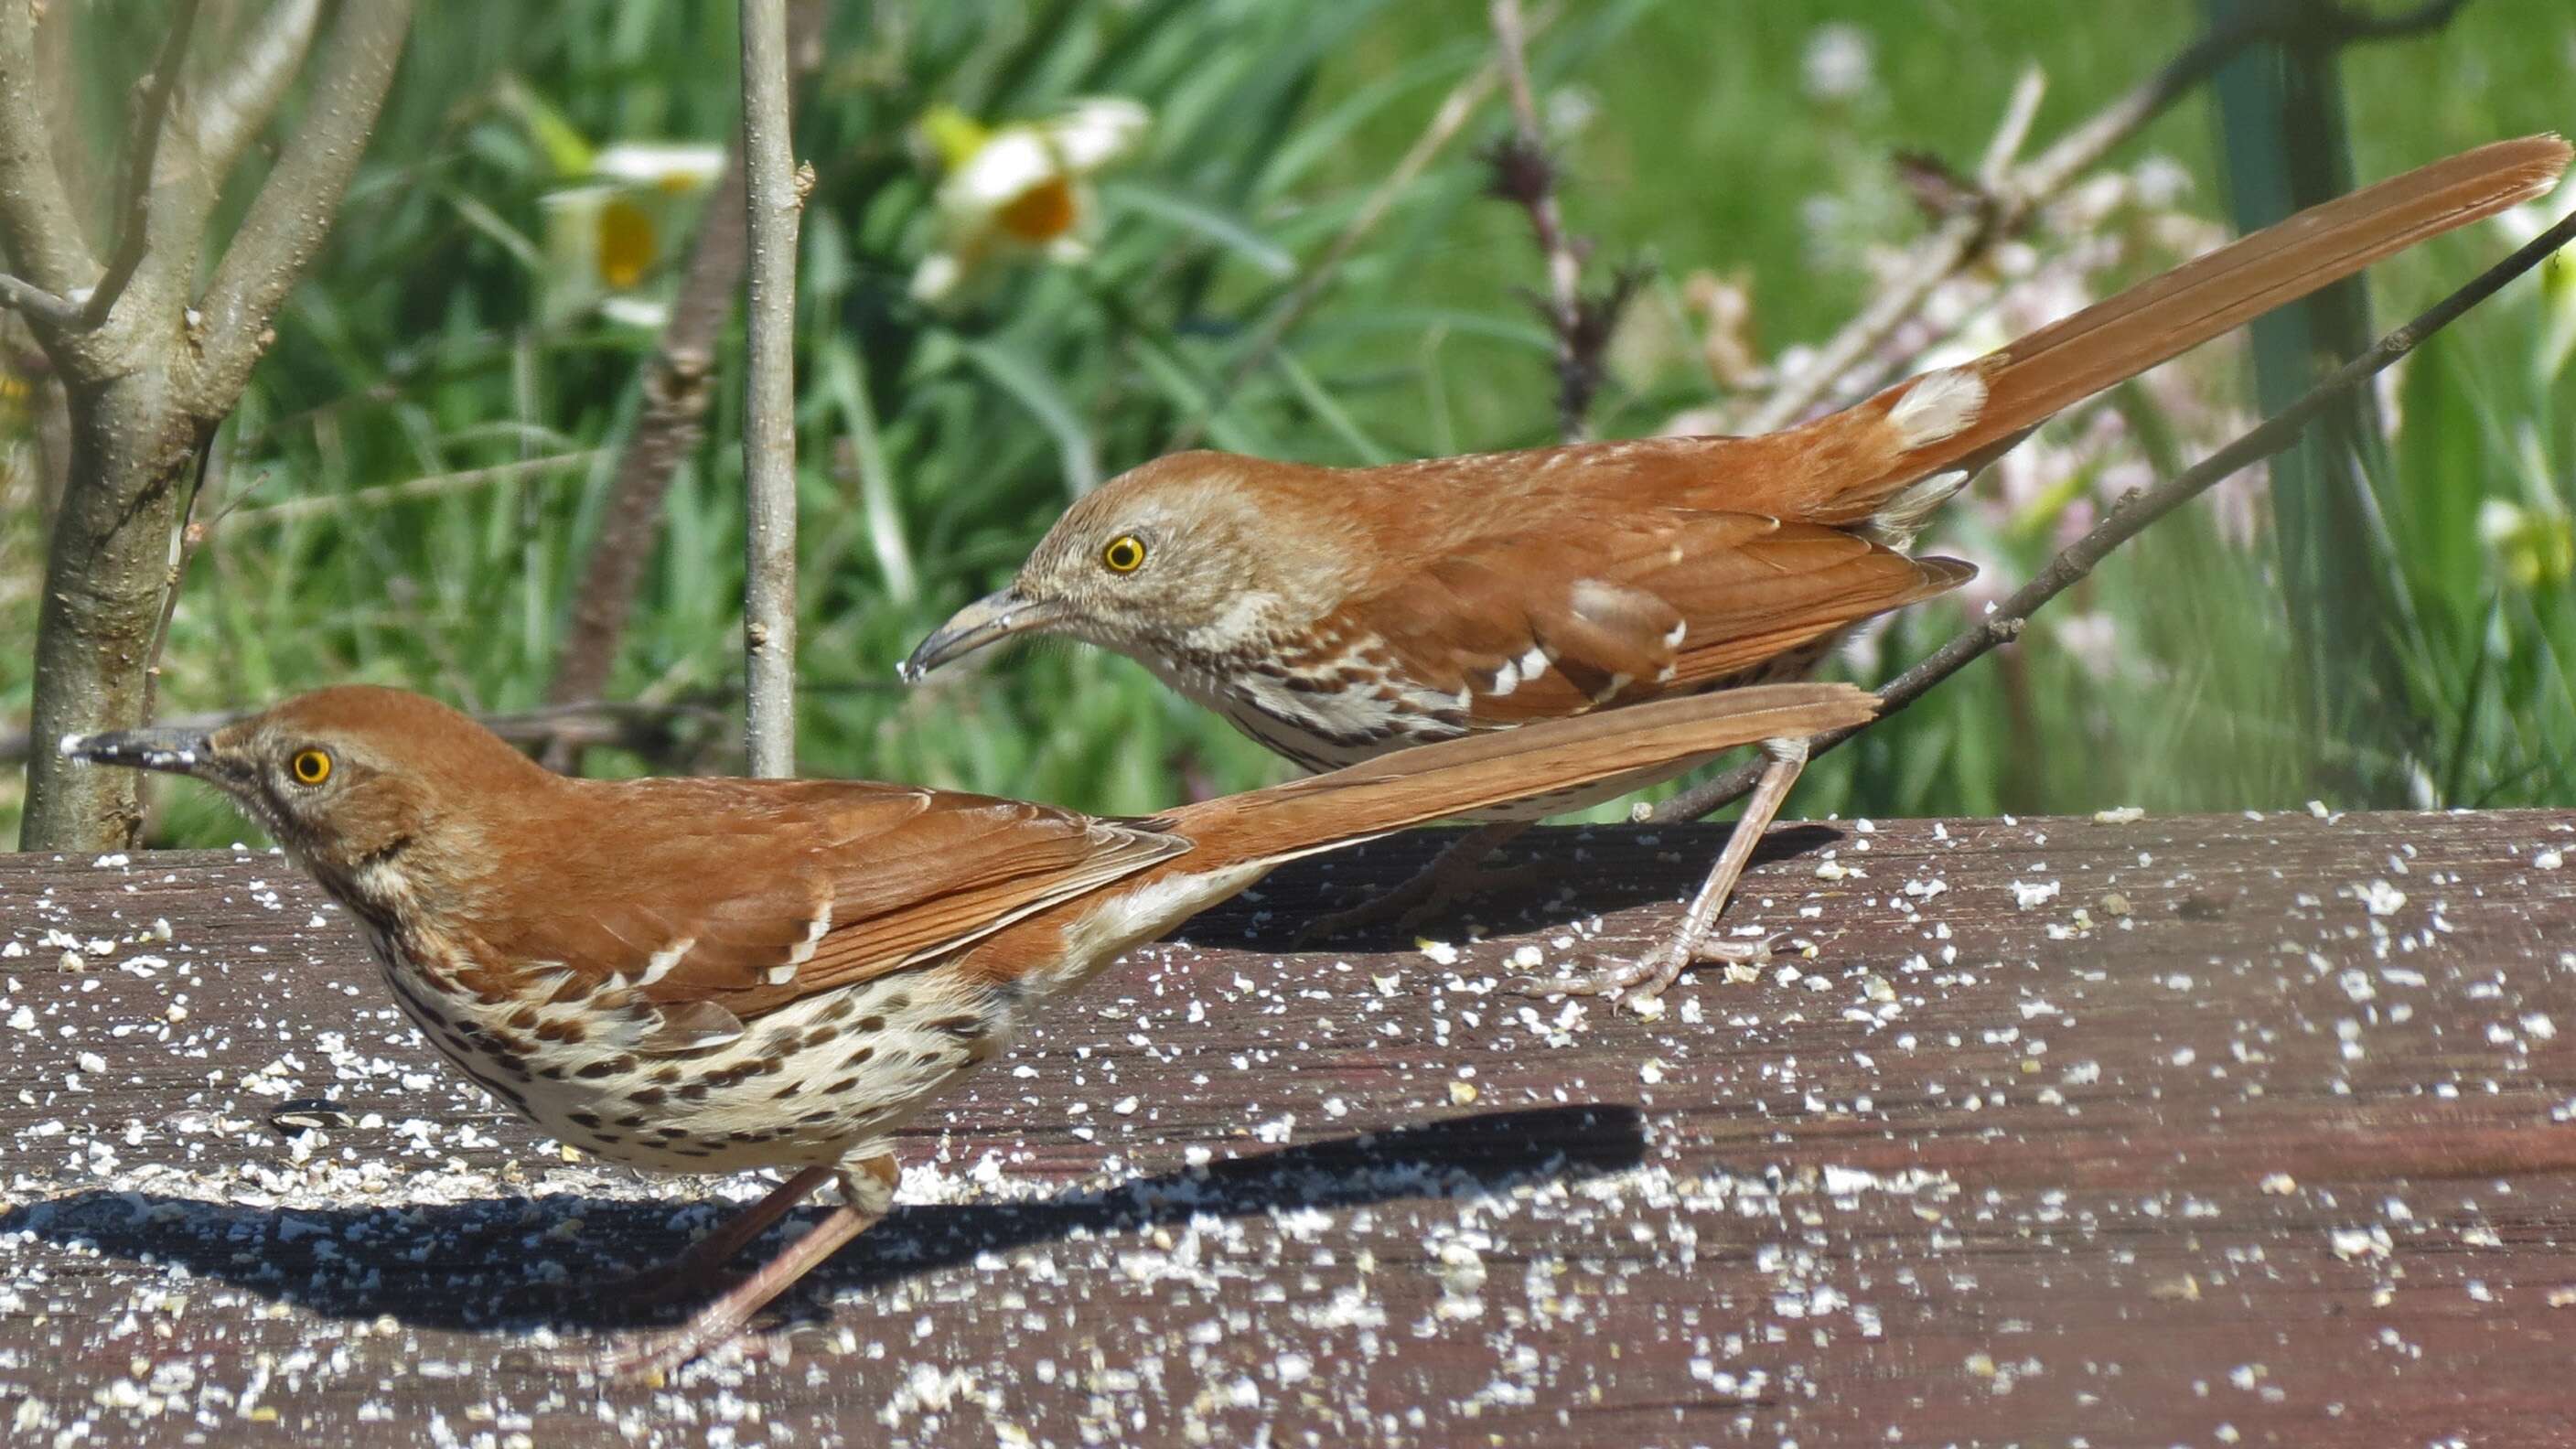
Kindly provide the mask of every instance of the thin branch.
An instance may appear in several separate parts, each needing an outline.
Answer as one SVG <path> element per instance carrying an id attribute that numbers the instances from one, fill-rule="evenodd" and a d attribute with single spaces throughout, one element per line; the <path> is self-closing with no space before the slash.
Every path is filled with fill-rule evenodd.
<path id="1" fill-rule="evenodd" d="M 1524 26 L 1518 0 L 1492 0 L 1489 19 L 1497 41 L 1497 57 L 1517 132 L 1494 150 L 1494 193 L 1524 208 L 1547 269 L 1548 291 L 1539 308 L 1555 338 L 1560 438 L 1577 442 L 1588 435 L 1587 416 L 1600 379 L 1600 345 L 1584 347 L 1588 334 L 1597 332 L 1606 346 L 1608 327 L 1586 327 L 1586 301 L 1581 292 L 1581 246 L 1566 233 L 1556 186 L 1557 173 L 1547 151 L 1528 72 Z"/>
<path id="2" fill-rule="evenodd" d="M 229 410 L 260 354 L 272 318 L 323 242 L 364 149 L 403 50 L 411 19 L 413 0 L 366 0 L 341 6 L 317 66 L 309 104 L 212 275 L 201 302 L 203 368 L 197 380 L 198 399 L 211 410 Z"/>
<path id="3" fill-rule="evenodd" d="M 341 493 L 287 499 L 274 503 L 228 509 L 216 519 L 236 528 L 282 524 L 325 515 L 453 494 L 553 473 L 588 468 L 606 460 L 607 449 L 585 449 L 548 456 L 422 476 Z"/>
<path id="4" fill-rule="evenodd" d="M 90 330 L 102 327 L 145 257 L 151 234 L 149 222 L 156 185 L 161 139 L 167 125 L 171 103 L 201 8 L 201 0 L 182 0 L 151 72 L 145 80 L 128 145 L 124 203 L 120 209 L 116 247 L 87 299 L 82 322 Z"/>
<path id="5" fill-rule="evenodd" d="M 148 722 L 155 716 L 162 661 L 171 631 L 183 581 L 206 536 L 206 527 L 197 522 L 196 513 L 210 483 L 220 491 L 228 466 L 228 455 L 220 450 L 219 430 L 207 430 L 200 442 L 173 538 L 171 561 L 161 588 L 162 604 L 145 656 L 142 718 Z"/>
<path id="6" fill-rule="evenodd" d="M 0 273 L 0 306 L 13 309 L 58 328 L 80 326 L 85 314 L 81 305 L 12 276 Z"/>
<path id="7" fill-rule="evenodd" d="M 56 167 L 44 89 L 50 79 L 35 46 L 36 5 L 0 2 L 0 240 L 14 266 L 27 275 L 24 287 L 59 298 L 86 284 L 99 269 L 83 240 L 83 229 Z M 25 310 L 23 293 L 10 303 Z"/>
<path id="8" fill-rule="evenodd" d="M 1774 430 L 1805 417 L 1860 362 L 1915 316 L 1939 285 L 1978 263 L 1995 241 L 2024 227 L 2037 210 L 2256 41 L 2271 39 L 2330 45 L 2396 37 L 2443 24 L 2465 0 L 2435 0 L 2399 15 L 2374 16 L 2343 6 L 2275 1 L 2227 27 L 2200 36 L 2150 77 L 2026 163 L 2011 164 L 2037 98 L 2018 91 L 1983 159 L 1980 203 L 1962 209 L 1918 244 L 1894 282 L 1749 415 L 1743 429 L 1756 433 Z"/>
<path id="9" fill-rule="evenodd" d="M 265 14 L 258 32 L 243 44 L 229 72 L 207 86 L 197 101 L 196 147 L 210 191 L 217 189 L 276 111 L 302 64 L 318 28 L 322 0 L 278 0 Z"/>
<path id="10" fill-rule="evenodd" d="M 1286 335 L 1319 300 L 1355 249 L 1385 218 L 1395 204 L 1448 145 L 1501 81 L 1501 64 L 1498 58 L 1459 83 L 1442 101 L 1425 128 L 1286 298 L 1265 320 L 1227 376 L 1223 394 L 1214 401 L 1217 408 L 1265 364 Z M 1188 419 L 1165 444 L 1166 453 L 1192 448 L 1205 434 L 1207 418 Z M 1529 35 L 1541 34 L 1558 16 L 1558 6 L 1552 3 L 1541 10 L 1526 29 Z"/>
<path id="11" fill-rule="evenodd" d="M 796 648 L 796 445 L 794 417 L 795 263 L 803 184 L 793 157 L 789 115 L 789 59 L 785 0 L 741 0 L 742 134 L 749 247 L 746 406 L 743 442 L 746 500 L 745 560 L 746 738 L 749 768 L 755 776 L 784 777 L 794 772 L 794 668 Z"/>
<path id="12" fill-rule="evenodd" d="M 1882 721 L 1909 706 L 1940 682 L 1999 645 L 2017 638 L 2038 609 L 2090 574 L 2103 558 L 2138 532 L 2241 469 L 2287 449 L 2314 417 L 2411 351 L 2462 314 L 2576 239 L 2576 211 L 2337 370 L 2288 406 L 2190 468 L 2157 485 L 2125 494 L 2096 526 L 2057 555 L 2040 573 L 1990 612 L 1879 691 Z M 1650 814 L 1658 822 L 1697 818 L 1739 798 L 1750 789 L 1761 768 L 1754 765 L 1739 768 L 1661 802 Z M 1817 755 L 1851 737 L 1855 729 L 1819 739 L 1812 748 Z"/>
<path id="13" fill-rule="evenodd" d="M 747 221 L 740 137 L 732 140 L 720 177 L 706 201 L 674 300 L 642 379 L 642 404 L 609 487 L 546 695 L 555 704 L 604 695 L 633 609 L 639 581 L 663 527 L 667 491 L 676 469 L 700 444 L 718 343 L 736 305 L 746 261 Z M 820 66 L 824 9 L 822 0 L 791 0 L 788 18 L 791 62 L 800 81 Z M 577 767 L 579 741 L 566 737 L 549 746 L 546 763 L 561 772 Z"/>

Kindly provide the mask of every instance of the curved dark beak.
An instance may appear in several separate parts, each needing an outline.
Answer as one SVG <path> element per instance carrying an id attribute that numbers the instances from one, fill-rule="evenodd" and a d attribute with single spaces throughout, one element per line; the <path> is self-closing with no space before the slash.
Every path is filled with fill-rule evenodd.
<path id="1" fill-rule="evenodd" d="M 87 735 L 66 735 L 57 743 L 62 756 L 92 763 L 211 778 L 219 766 L 208 731 L 179 728 L 149 728 Z"/>
<path id="2" fill-rule="evenodd" d="M 1063 606 L 1048 601 L 1030 600 L 1014 588 L 1005 588 L 964 607 L 921 642 L 897 672 L 906 683 L 917 683 L 932 669 L 1011 635 L 1048 628 L 1065 616 Z"/>

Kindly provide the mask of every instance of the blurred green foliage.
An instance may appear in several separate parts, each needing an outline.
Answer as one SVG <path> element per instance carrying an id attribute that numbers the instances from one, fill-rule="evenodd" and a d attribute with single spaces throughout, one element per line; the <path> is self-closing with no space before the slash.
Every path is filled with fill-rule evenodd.
<path id="1" fill-rule="evenodd" d="M 1041 647 L 901 693 L 891 665 L 953 606 L 995 584 L 1074 493 L 1196 431 L 1213 445 L 1335 464 L 1544 443 L 1554 428 L 1549 342 L 1525 298 L 1542 276 L 1521 215 L 1486 196 L 1478 151 L 1505 127 L 1490 99 L 1266 349 L 1281 309 L 1452 91 L 1491 56 L 1482 0 L 957 0 L 832 6 L 827 59 L 800 106 L 797 143 L 819 178 L 803 231 L 800 371 L 805 769 L 957 785 L 1124 812 L 1277 777 L 1280 766 L 1119 658 Z M 516 87 L 592 142 L 722 140 L 734 123 L 733 0 L 450 0 L 425 18 L 329 253 L 293 302 L 223 447 L 228 501 L 185 584 L 165 665 L 165 712 L 234 709 L 337 679 L 404 683 L 485 710 L 539 701 L 652 335 L 590 314 L 544 323 L 543 195 L 563 180 Z M 2059 0 L 1581 1 L 1533 41 L 1534 79 L 1562 145 L 1564 205 L 1597 261 L 1655 266 L 1595 418 L 1604 435 L 1643 432 L 1713 398 L 1679 280 L 1700 268 L 1746 278 L 1765 351 L 1828 334 L 1870 294 L 1867 253 L 1921 231 L 1888 156 L 1914 148 L 1972 168 L 2022 70 L 2045 70 L 2042 142 L 2138 80 L 2189 37 L 2190 7 L 2101 7 L 2074 19 Z M 2278 806 L 2306 799 L 2340 746 L 2299 736 L 2269 549 L 2223 530 L 2205 505 L 2146 536 L 2059 607 L 2108 624 L 2089 652 L 2046 627 L 1811 772 L 1793 814 Z M 2401 426 L 2381 498 L 2414 618 L 2403 694 L 2437 723 L 2440 757 L 2373 764 L 2441 803 L 2565 802 L 2576 763 L 2576 608 L 2558 546 L 2576 489 L 2576 370 L 2549 359 L 2552 313 L 2528 279 L 2416 357 L 2393 386 Z M 1036 117 L 1094 93 L 1142 100 L 1155 117 L 1140 154 L 1104 180 L 1105 227 L 1089 262 L 1011 267 L 944 312 L 908 297 L 936 182 L 909 130 L 935 104 L 991 121 Z M 2576 125 L 2576 14 L 2558 0 L 2476 0 L 2445 31 L 2348 57 L 2355 161 L 2365 179 L 2500 136 Z M 735 336 L 706 443 L 681 471 L 612 693 L 730 707 L 738 683 L 739 507 Z M 1930 535 L 2019 579 L 2061 539 L 2062 513 L 2103 481 L 2087 472 L 2035 504 L 1957 508 Z M 2375 273 L 2381 321 L 2412 312 L 2503 252 L 2503 236 L 2479 227 Z M 2212 121 L 2195 98 L 2112 159 L 2170 156 L 2195 182 L 2181 208 L 2216 216 Z M 19 488 L 0 517 L 0 629 L 33 629 L 36 504 Z M 1888 673 L 1960 624 L 1962 604 L 1935 604 L 1867 641 L 1843 668 Z M 170 791 L 159 839 L 221 842 L 246 830 L 197 791 Z M 1826 25 L 1864 43 L 1862 85 L 1819 88 L 1804 74 Z M 94 94 L 121 95 L 136 57 L 99 45 L 82 52 Z M 158 0 L 96 0 L 100 34 L 152 24 Z M 27 654 L 0 655 L 0 715 L 25 718 Z M 2133 399 L 2120 410 L 2159 466 L 2177 460 Z M 480 483 L 452 475 L 562 455 L 572 464 Z M 449 476 L 448 491 L 386 503 L 365 489 Z M 2241 354 L 2221 347 L 2195 362 L 2224 396 Z M 350 504 L 288 517 L 255 510 L 305 497 Z M 648 764 L 595 751 L 594 769 Z"/>

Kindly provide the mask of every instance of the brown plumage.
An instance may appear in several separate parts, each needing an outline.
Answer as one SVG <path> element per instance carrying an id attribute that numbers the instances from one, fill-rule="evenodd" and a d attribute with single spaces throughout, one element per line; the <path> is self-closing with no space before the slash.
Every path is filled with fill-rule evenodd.
<path id="1" fill-rule="evenodd" d="M 2066 318 L 1980 359 L 1911 378 L 1841 412 L 1760 437 L 1664 437 L 1340 470 L 1198 451 L 1147 462 L 1075 503 L 1039 543 L 1009 588 L 967 607 L 916 649 L 907 678 L 1015 632 L 1058 632 L 1132 655 L 1287 758 L 1324 769 L 1408 745 L 1807 671 L 1852 625 L 1964 583 L 1970 566 L 1905 550 L 1937 506 L 2053 413 L 2388 255 L 2547 191 L 2568 162 L 2568 144 L 2545 135 L 2480 147 L 2318 206 Z M 1679 939 L 1657 957 L 1549 988 L 1658 990 L 1694 957 L 1735 954 L 1705 939 L 1744 855 L 1795 777 L 1800 760 L 1784 745 Z M 1523 819 L 1612 795 L 1647 781 L 1636 776 L 1500 812 Z"/>
<path id="2" fill-rule="evenodd" d="M 207 735 L 155 729 L 64 740 L 74 758 L 192 775 L 223 787 L 364 924 L 394 997 L 435 1048 L 476 1081 L 560 1140 L 613 1161 L 669 1172 L 794 1169 L 788 1183 L 683 1260 L 678 1282 L 718 1265 L 835 1175 L 849 1200 L 818 1228 L 674 1333 L 633 1346 L 615 1360 L 627 1368 L 674 1362 L 718 1340 L 887 1209 L 895 1181 L 891 1136 L 937 1094 L 989 1059 L 1053 996 L 1084 983 L 1124 951 L 1247 887 L 1282 861 L 1361 838 L 1779 735 L 1804 736 L 1867 720 L 1875 701 L 1849 686 L 1784 686 L 1675 701 L 1631 714 L 1478 737 L 1137 820 L 1109 820 L 1022 802 L 900 785 L 814 780 L 580 780 L 551 775 L 466 717 L 414 694 L 362 686 L 322 690 Z"/>

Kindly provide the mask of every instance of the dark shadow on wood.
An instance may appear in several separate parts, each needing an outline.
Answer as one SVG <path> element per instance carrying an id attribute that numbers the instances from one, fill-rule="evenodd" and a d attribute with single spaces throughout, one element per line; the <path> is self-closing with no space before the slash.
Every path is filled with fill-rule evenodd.
<path id="1" fill-rule="evenodd" d="M 632 1327 L 677 1313 L 634 1302 L 602 1284 L 630 1269 L 649 1269 L 675 1256 L 695 1229 L 716 1225 L 733 1205 L 708 1201 L 655 1203 L 557 1195 L 387 1208 L 308 1209 L 237 1206 L 153 1193 L 82 1191 L 0 1213 L 0 1230 L 133 1262 L 163 1264 L 346 1320 L 388 1315 L 416 1327 L 471 1328 L 545 1323 L 573 1331 Z M 1534 1182 L 1583 1180 L 1635 1167 L 1646 1154 L 1645 1119 L 1633 1106 L 1606 1104 L 1481 1114 L 1280 1149 L 1023 1204 L 899 1205 L 888 1219 L 810 1277 L 778 1309 L 798 1322 L 830 1316 L 830 1298 L 846 1290 L 871 1291 L 1024 1247 L 1220 1217 L 1502 1193 Z M 781 1241 L 774 1231 L 736 1264 L 747 1270 Z"/>
<path id="2" fill-rule="evenodd" d="M 1489 863 L 1509 870 L 1534 865 L 1541 877 L 1533 887 L 1469 899 L 1412 929 L 1376 923 L 1301 948 L 1329 952 L 1411 952 L 1422 935 L 1452 939 L 1525 933 L 1643 905 L 1673 905 L 1695 891 L 1729 836 L 1730 824 L 1544 827 L 1522 835 Z M 1287 950 L 1313 914 L 1357 905 L 1427 865 L 1464 832 L 1442 829 L 1415 831 L 1285 866 L 1259 887 L 1188 922 L 1174 937 L 1206 949 Z M 1775 826 L 1752 856 L 1756 865 L 1794 858 L 1845 842 L 1846 827 L 1818 822 Z"/>

